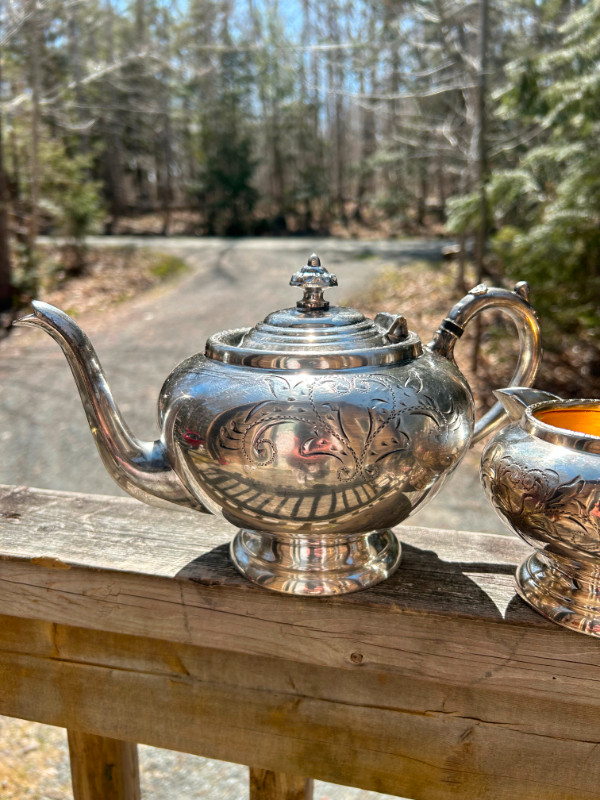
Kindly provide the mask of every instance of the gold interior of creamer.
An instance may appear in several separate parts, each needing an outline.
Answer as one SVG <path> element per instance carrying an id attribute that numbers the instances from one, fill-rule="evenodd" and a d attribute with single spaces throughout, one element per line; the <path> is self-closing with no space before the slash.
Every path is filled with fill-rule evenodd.
<path id="1" fill-rule="evenodd" d="M 600 405 L 597 409 L 593 408 L 556 409 L 542 410 L 534 413 L 534 416 L 541 421 L 554 427 L 600 437 Z"/>

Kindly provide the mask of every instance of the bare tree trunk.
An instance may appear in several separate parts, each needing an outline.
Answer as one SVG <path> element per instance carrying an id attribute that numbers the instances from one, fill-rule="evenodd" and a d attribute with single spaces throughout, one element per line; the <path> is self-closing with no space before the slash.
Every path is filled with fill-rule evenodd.
<path id="1" fill-rule="evenodd" d="M 361 162 L 356 192 L 356 207 L 354 216 L 357 221 L 364 222 L 363 207 L 366 193 L 373 190 L 373 170 L 369 161 L 376 151 L 376 122 L 374 109 L 372 103 L 365 99 L 361 108 L 361 149 L 360 156 Z M 370 64 L 370 91 L 371 97 L 375 92 L 376 74 L 375 59 Z M 375 41 L 375 27 L 374 20 L 375 14 L 371 11 L 368 28 L 370 41 Z M 360 75 L 360 93 L 364 97 L 366 91 L 365 78 L 366 69 L 362 68 Z"/>
<path id="2" fill-rule="evenodd" d="M 356 221 L 361 223 L 364 221 L 363 212 L 363 205 L 368 183 L 368 173 L 367 160 L 371 154 L 370 139 L 370 129 L 372 125 L 372 110 L 367 108 L 363 105 L 360 111 L 361 142 L 359 171 L 356 189 L 356 205 L 353 216 Z M 365 91 L 364 72 L 361 72 L 359 87 L 361 96 L 365 96 Z"/>
<path id="3" fill-rule="evenodd" d="M 330 90 L 334 92 L 333 115 L 334 167 L 334 180 L 335 202 L 338 216 L 345 226 L 348 222 L 345 209 L 345 183 L 346 161 L 343 111 L 343 73 L 340 61 L 340 51 L 335 50 L 330 58 L 329 74 L 330 78 Z M 340 35 L 338 21 L 338 10 L 335 4 L 330 1 L 328 8 L 328 20 L 329 36 L 332 43 L 340 44 Z"/>
<path id="4" fill-rule="evenodd" d="M 455 291 L 463 295 L 466 290 L 466 265 L 467 255 L 466 250 L 468 230 L 462 230 L 459 236 L 459 247 L 457 271 L 454 285 Z M 468 169 L 462 169 L 460 177 L 458 190 L 460 195 L 464 195 L 468 191 L 469 177 L 469 173 Z"/>
<path id="5" fill-rule="evenodd" d="M 314 148 L 315 169 L 322 175 L 327 174 L 325 138 L 323 134 L 324 125 L 322 115 L 323 109 L 326 105 L 321 88 L 321 77 L 323 73 L 322 60 L 314 49 L 311 53 L 310 71 L 312 78 L 312 85 L 311 100 L 314 136 L 313 148 Z M 324 191 L 314 205 L 318 219 L 318 225 L 321 230 L 328 224 L 329 209 L 329 191 Z M 313 27 L 317 29 L 316 11 L 313 4 Z M 315 38 L 315 32 L 312 37 Z"/>
<path id="6" fill-rule="evenodd" d="M 400 54 L 395 35 L 392 31 L 393 9 L 392 4 L 385 3 L 384 28 L 391 40 L 391 50 L 390 54 L 391 64 L 389 79 L 388 90 L 392 98 L 389 104 L 389 114 L 385 134 L 388 141 L 388 148 L 393 149 L 398 148 L 398 140 L 400 129 L 400 105 L 396 97 L 400 90 Z M 383 176 L 387 191 L 392 197 L 396 194 L 398 187 L 398 182 L 401 169 L 397 164 L 390 163 L 384 171 Z"/>
<path id="7" fill-rule="evenodd" d="M 267 175 L 267 182 L 268 190 L 275 205 L 275 214 L 279 217 L 283 212 L 283 203 L 285 192 L 285 181 L 283 155 L 280 148 L 281 144 L 279 131 L 280 121 L 279 117 L 280 113 L 278 102 L 274 96 L 278 91 L 278 69 L 275 64 L 274 71 L 265 80 L 272 80 L 271 93 L 263 78 L 259 79 L 258 93 L 261 109 L 261 116 L 265 123 L 264 134 L 265 149 L 268 153 L 268 159 L 270 163 Z M 260 11 L 255 6 L 253 0 L 248 0 L 248 7 L 256 45 L 260 46 L 264 36 Z M 276 3 L 268 8 L 268 14 L 278 14 L 278 7 Z M 270 58 L 270 54 L 265 57 Z"/>
<path id="8" fill-rule="evenodd" d="M 145 0 L 135 0 L 135 17 L 138 46 L 142 46 L 146 44 L 147 34 L 146 11 L 146 4 Z"/>
<path id="9" fill-rule="evenodd" d="M 277 103 L 273 103 L 271 114 L 271 142 L 273 177 L 273 193 L 276 205 L 276 212 L 278 216 L 284 213 L 285 183 L 283 156 L 281 150 L 281 142 L 279 112 L 279 108 Z"/>
<path id="10" fill-rule="evenodd" d="M 5 169 L 3 134 L 3 108 L 0 102 L 0 312 L 11 309 L 13 301 L 12 273 L 9 244 L 8 219 L 8 192 Z M 0 50 L 0 88 L 2 85 L 2 68 L 3 54 Z M 4 2 L 0 6 L 0 13 L 4 16 Z"/>
<path id="11" fill-rule="evenodd" d="M 194 155 L 194 141 L 192 133 L 192 121 L 193 119 L 191 105 L 189 96 L 186 94 L 182 99 L 182 123 L 183 155 L 183 160 L 182 165 L 185 171 L 184 173 L 187 178 L 187 182 L 191 184 L 196 180 L 197 174 L 197 161 Z"/>
<path id="12" fill-rule="evenodd" d="M 341 91 L 337 91 L 335 103 L 335 132 L 336 154 L 336 170 L 335 174 L 336 192 L 336 201 L 338 209 L 338 213 L 344 225 L 348 223 L 345 206 L 345 140 L 343 118 L 343 102 Z"/>
<path id="13" fill-rule="evenodd" d="M 416 222 L 419 227 L 423 227 L 425 223 L 426 211 L 426 203 L 428 191 L 428 165 L 425 158 L 421 157 L 418 161 L 417 171 L 418 173 L 418 186 L 417 207 Z"/>
<path id="14" fill-rule="evenodd" d="M 70 9 L 70 16 L 68 22 L 69 54 L 72 67 L 75 87 L 76 116 L 79 123 L 83 124 L 85 119 L 84 100 L 82 88 L 82 75 L 81 54 L 79 45 L 81 33 L 81 27 L 79 23 L 79 5 L 74 2 Z M 86 153 L 89 148 L 89 143 L 88 136 L 86 131 L 81 131 L 79 145 L 81 153 Z"/>
<path id="15" fill-rule="evenodd" d="M 457 271 L 454 288 L 463 295 L 466 290 L 465 274 L 466 266 L 466 231 L 460 233 Z"/>
<path id="16" fill-rule="evenodd" d="M 440 220 L 443 224 L 446 220 L 446 191 L 444 167 L 443 157 L 440 153 L 437 160 L 437 172 L 438 194 L 440 213 Z"/>
<path id="17" fill-rule="evenodd" d="M 30 194 L 30 211 L 27 242 L 27 269 L 33 274 L 36 268 L 36 245 L 39 223 L 40 172 L 39 161 L 40 129 L 40 35 L 38 0 L 30 0 L 29 7 L 29 57 L 31 76 L 32 113 L 31 128 L 31 139 L 30 162 L 31 177 Z"/>
<path id="18" fill-rule="evenodd" d="M 310 130 L 310 123 L 307 117 L 310 106 L 308 83 L 308 75 L 311 64 L 310 57 L 302 51 L 299 56 L 300 60 L 300 117 L 297 123 L 297 131 L 298 165 L 303 175 L 307 176 L 311 168 L 315 156 L 314 141 L 317 137 L 317 130 Z M 302 227 L 305 232 L 310 232 L 313 222 L 312 197 L 308 187 L 304 187 L 303 211 L 302 216 Z M 306 43 L 311 42 L 311 20 L 308 0 L 302 0 L 302 41 Z"/>
<path id="19" fill-rule="evenodd" d="M 278 59 L 274 58 L 273 63 L 271 102 L 271 142 L 273 177 L 274 195 L 276 203 L 276 213 L 278 217 L 282 218 L 286 210 L 284 206 L 286 199 L 286 180 L 284 156 L 282 150 L 282 139 L 281 106 L 279 99 L 281 81 L 281 77 Z M 277 18 L 279 14 L 279 2 L 275 0 L 269 12 Z"/>
<path id="20" fill-rule="evenodd" d="M 485 262 L 485 254 L 488 226 L 488 213 L 486 191 L 488 176 L 486 129 L 487 52 L 488 38 L 488 0 L 479 0 L 479 44 L 477 86 L 477 104 L 476 127 L 477 153 L 477 185 L 479 197 L 479 223 L 476 237 L 475 250 L 475 259 L 477 282 L 481 283 L 483 279 Z M 473 372 L 477 372 L 482 331 L 480 317 L 475 320 L 475 333 L 471 358 L 471 365 Z"/>
<path id="21" fill-rule="evenodd" d="M 106 113 L 105 126 L 107 141 L 107 171 L 108 175 L 111 219 L 107 226 L 106 233 L 112 233 L 124 211 L 122 182 L 121 147 L 117 119 L 117 105 L 116 94 L 112 77 L 109 77 L 109 108 Z M 109 62 L 113 65 L 115 61 L 114 40 L 113 9 L 111 0 L 106 0 L 105 12 L 106 16 L 105 31 Z"/>
<path id="22" fill-rule="evenodd" d="M 476 240 L 475 258 L 478 282 L 483 281 L 486 242 L 488 229 L 488 213 L 486 191 L 488 176 L 486 129 L 487 53 L 488 23 L 488 6 L 489 0 L 479 0 L 479 52 L 478 59 L 476 130 L 477 150 L 477 175 L 476 179 L 479 197 L 479 222 Z"/>
<path id="23" fill-rule="evenodd" d="M 162 87 L 161 106 L 163 122 L 161 132 L 161 145 L 164 168 L 164 177 L 161 194 L 162 214 L 163 218 L 161 234 L 168 237 L 171 219 L 171 206 L 173 198 L 172 175 L 172 160 L 173 156 L 172 139 L 171 113 L 170 109 L 171 41 L 170 18 L 168 13 L 164 13 L 162 21 L 163 49 L 163 56 L 166 66 L 164 72 L 164 83 Z"/>
<path id="24" fill-rule="evenodd" d="M 162 135 L 164 158 L 164 182 L 162 194 L 162 207 L 163 223 L 161 232 L 163 236 L 168 236 L 170 227 L 172 208 L 172 147 L 170 111 L 168 105 L 168 95 L 164 102 L 163 117 L 164 121 Z"/>

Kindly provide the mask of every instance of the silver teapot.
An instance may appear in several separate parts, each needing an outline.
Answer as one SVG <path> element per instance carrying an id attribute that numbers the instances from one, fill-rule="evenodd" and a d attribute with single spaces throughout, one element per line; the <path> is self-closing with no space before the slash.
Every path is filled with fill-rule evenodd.
<path id="1" fill-rule="evenodd" d="M 208 338 L 205 352 L 193 355 L 174 369 L 161 390 L 159 400 L 160 438 L 153 442 L 140 441 L 131 434 L 112 397 L 94 349 L 72 318 L 46 303 L 34 302 L 34 312 L 14 324 L 42 327 L 60 344 L 71 366 L 100 455 L 109 473 L 122 488 L 144 502 L 174 503 L 204 512 L 220 513 L 239 530 L 230 546 L 233 562 L 247 578 L 271 589 L 292 594 L 329 595 L 359 590 L 384 580 L 400 562 L 400 547 L 391 529 L 434 496 L 471 444 L 502 424 L 503 409 L 498 404 L 474 425 L 474 403 L 468 384 L 454 362 L 453 349 L 469 320 L 490 306 L 505 311 L 515 322 L 522 345 L 513 383 L 527 386 L 534 380 L 540 357 L 540 331 L 523 282 L 512 291 L 478 285 L 455 306 L 426 347 L 408 327 L 404 316 L 382 313 L 371 320 L 353 308 L 330 307 L 323 290 L 338 283 L 314 254 L 289 282 L 304 291 L 295 307 L 273 312 L 254 327 L 223 331 Z"/>

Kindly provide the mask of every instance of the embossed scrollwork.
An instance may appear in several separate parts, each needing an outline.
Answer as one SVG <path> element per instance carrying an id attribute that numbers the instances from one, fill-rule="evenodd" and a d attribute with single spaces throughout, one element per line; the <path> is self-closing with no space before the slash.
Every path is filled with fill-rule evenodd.
<path id="1" fill-rule="evenodd" d="M 590 536 L 592 530 L 597 538 L 596 548 L 600 553 L 600 514 L 595 513 L 600 497 L 600 486 L 586 481 L 579 475 L 564 481 L 556 470 L 527 467 L 509 455 L 500 455 L 501 449 L 497 446 L 488 449 L 482 461 L 481 472 L 482 481 L 496 509 L 514 529 L 549 541 L 560 533 L 573 542 Z"/>
<path id="2" fill-rule="evenodd" d="M 261 401 L 221 426 L 216 444 L 219 459 L 226 452 L 240 452 L 248 468 L 269 466 L 277 456 L 278 450 L 276 439 L 281 426 L 292 424 L 299 430 L 307 430 L 295 445 L 298 456 L 310 459 L 317 457 L 332 458 L 338 462 L 337 479 L 344 484 L 358 478 L 370 484 L 379 478 L 381 461 L 406 450 L 412 445 L 407 423 L 409 416 L 420 415 L 427 417 L 436 431 L 447 430 L 456 424 L 457 416 L 451 402 L 444 408 L 423 390 L 423 384 L 417 372 L 411 370 L 403 382 L 391 376 L 378 375 L 374 376 L 298 377 L 269 376 L 265 382 L 273 399 Z M 369 401 L 358 404 L 344 402 L 345 396 L 367 395 Z"/>

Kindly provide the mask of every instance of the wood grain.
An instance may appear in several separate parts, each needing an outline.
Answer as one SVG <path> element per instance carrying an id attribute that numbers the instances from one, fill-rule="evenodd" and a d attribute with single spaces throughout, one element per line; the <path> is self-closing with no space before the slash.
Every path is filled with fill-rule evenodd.
<path id="1" fill-rule="evenodd" d="M 68 740 L 74 800 L 141 800 L 137 746 L 131 743 L 93 735 L 80 731 L 68 730 Z"/>
<path id="2" fill-rule="evenodd" d="M 278 773 L 267 770 L 249 768 L 249 800 L 313 800 L 313 781 L 305 778 Z"/>
<path id="3" fill-rule="evenodd" d="M 597 690 L 600 661 L 600 642 L 547 623 L 515 597 L 511 574 L 528 549 L 512 538 L 402 527 L 397 531 L 404 543 L 404 561 L 394 577 L 374 589 L 340 598 L 306 599 L 278 595 L 249 584 L 231 568 L 226 549 L 232 531 L 221 519 L 145 508 L 134 501 L 7 488 L 0 494 L 0 619 L 0 713 L 86 731 L 95 736 L 149 744 L 250 765 L 253 769 L 288 775 L 304 775 L 412 798 L 483 800 L 571 800 L 600 797 L 600 694 Z"/>
<path id="4" fill-rule="evenodd" d="M 600 717 L 598 706 L 570 702 L 560 697 L 565 677 L 557 676 L 555 695 L 542 698 L 505 687 L 503 692 L 476 685 L 459 688 L 452 682 L 452 663 L 448 664 L 448 681 L 312 666 L 304 663 L 246 655 L 6 617 L 0 620 L 0 713 L 72 728 L 76 725 L 98 735 L 180 750 L 287 774 L 301 774 L 412 798 L 506 800 L 523 797 L 568 800 L 597 797 L 600 778 L 600 760 L 596 758 Z"/>
<path id="5" fill-rule="evenodd" d="M 569 697 L 589 697 L 589 680 L 600 664 L 597 641 L 559 629 L 526 607 L 515 595 L 512 578 L 516 562 L 528 551 L 519 541 L 504 537 L 399 527 L 404 544 L 404 560 L 396 574 L 374 589 L 339 598 L 307 599 L 278 595 L 250 584 L 236 573 L 221 542 L 231 531 L 224 521 L 212 517 L 150 509 L 133 500 L 26 490 L 5 490 L 0 523 L 0 607 L 5 614 L 251 654 L 366 672 L 390 672 L 452 681 L 459 685 L 512 686 L 542 695 L 553 692 L 556 674 L 569 674 Z"/>

